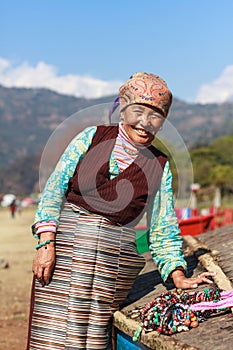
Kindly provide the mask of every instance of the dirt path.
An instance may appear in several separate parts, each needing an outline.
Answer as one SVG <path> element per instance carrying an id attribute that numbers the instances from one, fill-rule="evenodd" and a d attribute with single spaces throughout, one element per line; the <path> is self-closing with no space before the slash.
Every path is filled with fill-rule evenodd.
<path id="1" fill-rule="evenodd" d="M 0 208 L 0 350 L 25 350 L 27 337 L 27 329 L 29 306 L 31 279 L 32 281 L 31 265 L 34 254 L 34 247 L 36 242 L 33 238 L 30 231 L 30 226 L 32 222 L 34 214 L 34 209 L 24 209 L 21 215 L 17 214 L 13 220 L 8 210 Z M 9 263 L 9 267 L 3 267 Z"/>

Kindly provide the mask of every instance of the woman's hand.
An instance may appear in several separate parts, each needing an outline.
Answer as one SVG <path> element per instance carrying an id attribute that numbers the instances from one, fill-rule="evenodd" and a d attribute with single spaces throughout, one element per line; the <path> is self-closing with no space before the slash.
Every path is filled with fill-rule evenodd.
<path id="1" fill-rule="evenodd" d="M 32 269 L 35 276 L 40 283 L 44 286 L 44 285 L 48 285 L 50 280 L 51 279 L 55 264 L 56 259 L 56 255 L 54 242 L 50 242 L 50 243 L 45 245 L 38 249 L 33 262 L 33 266 Z M 48 233 L 49 234 L 43 233 L 40 238 L 40 243 L 45 241 L 49 239 L 54 239 L 54 234 Z"/>
<path id="2" fill-rule="evenodd" d="M 207 277 L 215 276 L 217 274 L 214 272 L 204 272 L 199 275 L 198 276 L 198 277 L 187 278 L 184 273 L 183 271 L 178 270 L 174 270 L 171 275 L 171 276 L 176 287 L 176 288 L 185 289 L 190 289 L 197 288 L 199 284 L 204 283 L 213 283 L 213 281 Z"/>

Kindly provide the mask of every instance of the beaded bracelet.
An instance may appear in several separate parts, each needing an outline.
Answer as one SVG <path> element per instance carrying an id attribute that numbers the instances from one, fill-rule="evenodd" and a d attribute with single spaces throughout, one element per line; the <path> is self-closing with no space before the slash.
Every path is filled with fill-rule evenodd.
<path id="1" fill-rule="evenodd" d="M 52 243 L 50 242 L 55 242 L 55 240 L 53 240 L 49 239 L 41 243 L 38 243 L 36 246 L 36 248 L 37 250 L 44 246 L 47 246 L 45 245 Z"/>

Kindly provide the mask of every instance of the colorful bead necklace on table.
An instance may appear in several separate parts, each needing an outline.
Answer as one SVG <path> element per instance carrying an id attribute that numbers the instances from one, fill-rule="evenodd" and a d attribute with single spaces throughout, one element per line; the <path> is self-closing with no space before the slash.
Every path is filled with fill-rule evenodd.
<path id="1" fill-rule="evenodd" d="M 141 319 L 141 324 L 134 334 L 133 341 L 137 341 L 139 339 L 142 329 L 146 332 L 156 331 L 162 334 L 169 335 L 183 331 L 187 331 L 192 328 L 196 328 L 200 322 L 206 321 L 207 318 L 213 313 L 217 313 L 233 306 L 233 291 L 222 292 L 216 287 L 190 293 L 179 289 L 174 292 L 166 292 L 162 294 L 154 300 L 150 302 L 143 307 L 136 308 L 130 311 L 128 314 L 132 319 Z"/>

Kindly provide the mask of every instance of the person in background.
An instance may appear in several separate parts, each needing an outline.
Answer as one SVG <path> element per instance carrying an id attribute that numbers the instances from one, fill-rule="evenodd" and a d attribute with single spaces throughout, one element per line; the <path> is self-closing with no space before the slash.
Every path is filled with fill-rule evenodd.
<path id="1" fill-rule="evenodd" d="M 166 155 L 157 149 L 152 144 L 156 134 L 166 120 L 172 101 L 172 95 L 163 79 L 153 74 L 140 72 L 134 74 L 120 87 L 118 101 L 121 119 L 118 125 L 88 127 L 75 137 L 68 146 L 47 182 L 38 207 L 33 226 L 33 233 L 39 241 L 36 247 L 37 251 L 33 264 L 34 282 L 32 290 L 31 312 L 29 328 L 28 349 L 111 349 L 110 334 L 113 313 L 118 310 L 126 297 L 144 264 L 144 258 L 138 254 L 135 243 L 136 239 L 134 227 L 146 212 L 148 218 L 150 250 L 164 281 L 172 279 L 176 287 L 184 289 L 194 288 L 203 282 L 213 282 L 208 277 L 214 273 L 204 272 L 197 278 L 187 278 L 185 274 L 186 264 L 182 250 L 182 241 L 173 205 L 172 176 Z"/>
<path id="2" fill-rule="evenodd" d="M 15 217 L 15 213 L 17 209 L 16 200 L 13 200 L 10 205 L 10 209 L 11 217 L 14 218 Z"/>

